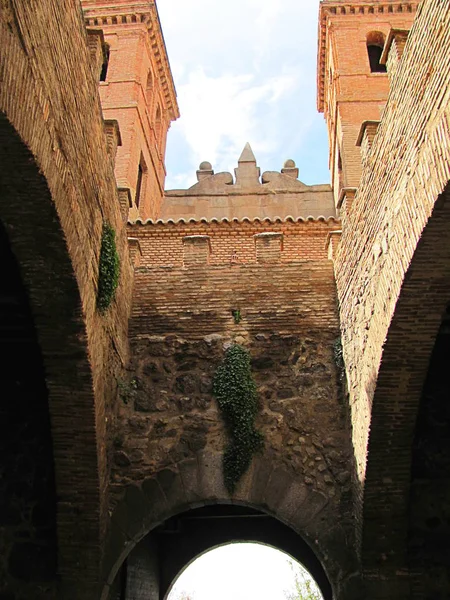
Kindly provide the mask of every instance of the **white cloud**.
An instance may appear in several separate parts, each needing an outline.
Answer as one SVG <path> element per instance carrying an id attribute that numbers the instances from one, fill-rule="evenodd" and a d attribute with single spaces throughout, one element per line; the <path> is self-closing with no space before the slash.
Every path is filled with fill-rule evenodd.
<path id="1" fill-rule="evenodd" d="M 196 165 L 202 160 L 209 160 L 218 171 L 230 166 L 230 156 L 233 167 L 245 143 L 249 140 L 255 152 L 267 148 L 272 141 L 267 139 L 266 132 L 259 121 L 258 112 L 262 103 L 265 105 L 265 118 L 270 118 L 271 106 L 296 85 L 294 75 L 282 75 L 270 78 L 258 84 L 253 74 L 235 75 L 228 74 L 216 77 L 208 77 L 202 68 L 190 73 L 188 82 L 178 88 L 179 101 L 183 108 L 183 118 L 175 125 L 183 134 L 191 150 L 191 163 Z"/>

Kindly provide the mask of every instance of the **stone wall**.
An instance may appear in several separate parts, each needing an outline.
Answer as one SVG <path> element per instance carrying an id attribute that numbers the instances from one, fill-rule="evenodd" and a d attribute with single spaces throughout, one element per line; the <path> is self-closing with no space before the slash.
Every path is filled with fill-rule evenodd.
<path id="1" fill-rule="evenodd" d="M 144 489 L 155 477 L 166 489 L 165 511 L 171 514 L 189 498 L 196 505 L 211 501 L 211 495 L 203 489 L 205 479 L 227 503 L 230 499 L 223 486 L 221 462 L 225 440 L 223 424 L 211 389 L 214 374 L 229 344 L 238 343 L 249 349 L 261 407 L 256 424 L 265 436 L 264 451 L 237 489 L 235 498 L 242 502 L 269 509 L 286 522 L 297 523 L 297 532 L 304 536 L 325 563 L 335 587 L 344 580 L 353 559 L 351 483 L 353 466 L 345 402 L 341 390 L 338 341 L 339 331 L 332 263 L 326 259 L 270 264 L 252 264 L 239 266 L 143 267 L 136 269 L 134 302 L 130 326 L 132 358 L 127 379 L 120 385 L 121 407 L 116 429 L 113 479 L 118 503 L 113 520 L 121 531 L 127 531 L 131 521 L 136 540 L 157 524 L 158 501 L 138 524 L 131 513 L 125 518 L 127 500 L 121 501 L 126 486 L 139 485 Z M 184 484 L 183 498 L 169 491 L 180 470 Z M 302 489 L 292 506 L 290 489 Z M 288 522 L 282 514 L 290 505 Z M 265 476 L 257 475 L 265 467 Z"/>

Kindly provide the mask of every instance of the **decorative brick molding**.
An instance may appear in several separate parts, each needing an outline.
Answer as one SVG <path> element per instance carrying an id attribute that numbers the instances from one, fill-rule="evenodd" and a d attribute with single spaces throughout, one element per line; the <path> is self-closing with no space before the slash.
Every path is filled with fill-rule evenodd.
<path id="1" fill-rule="evenodd" d="M 115 161 L 117 151 L 117 147 L 122 145 L 119 125 L 118 121 L 114 119 L 115 120 L 105 120 L 104 123 L 105 128 L 105 132 L 107 139 L 107 148 L 108 154 L 111 158 L 113 165 Z"/>
<path id="2" fill-rule="evenodd" d="M 128 219 L 129 212 L 133 205 L 131 189 L 127 188 L 118 188 L 118 192 L 120 208 L 121 213 L 122 217 L 124 223 L 127 223 Z"/>
<path id="3" fill-rule="evenodd" d="M 134 268 L 140 267 L 141 263 L 142 253 L 139 239 L 129 237 L 128 242 L 131 262 Z"/>
<path id="4" fill-rule="evenodd" d="M 363 121 L 356 143 L 361 149 L 361 158 L 363 165 L 367 160 L 370 154 L 371 148 L 380 123 L 380 121 L 367 120 L 369 121 Z"/>
<path id="5" fill-rule="evenodd" d="M 397 71 L 398 64 L 403 54 L 409 32 L 409 30 L 399 29 L 391 29 L 391 30 L 386 40 L 382 55 L 379 63 L 386 65 L 389 78 L 392 79 Z"/>
<path id="6" fill-rule="evenodd" d="M 328 257 L 330 260 L 334 260 L 339 247 L 342 234 L 342 230 L 338 230 L 329 233 L 328 235 L 326 247 L 327 249 Z"/>
<path id="7" fill-rule="evenodd" d="M 96 81 L 100 81 L 100 76 L 105 58 L 105 48 L 103 32 L 101 29 L 87 29 L 88 42 L 88 46 L 91 56 L 91 61 L 94 77 Z"/>

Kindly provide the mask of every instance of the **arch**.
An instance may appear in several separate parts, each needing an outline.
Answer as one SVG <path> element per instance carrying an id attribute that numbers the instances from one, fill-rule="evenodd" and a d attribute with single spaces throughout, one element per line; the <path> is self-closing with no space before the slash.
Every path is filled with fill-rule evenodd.
<path id="1" fill-rule="evenodd" d="M 99 515 L 100 508 L 96 433 L 94 408 L 95 404 L 85 329 L 79 292 L 64 236 L 48 185 L 33 156 L 4 113 L 0 113 L 0 219 L 7 233 L 11 249 L 19 266 L 22 280 L 28 296 L 44 366 L 48 391 L 57 496 L 58 572 L 64 574 L 68 580 L 77 581 L 84 569 L 88 570 L 87 580 L 93 583 L 98 576 L 95 560 L 100 532 Z M 81 527 L 74 515 L 84 513 L 88 505 L 91 519 Z M 85 560 L 75 559 L 77 545 L 86 549 Z"/>
<path id="2" fill-rule="evenodd" d="M 450 584 L 448 577 L 448 558 L 450 554 L 450 540 L 448 536 L 450 495 L 450 408 L 448 400 L 450 396 L 450 380 L 448 376 L 448 358 L 450 354 L 450 303 L 440 325 L 433 349 L 420 401 L 414 436 L 411 465 L 411 487 L 409 497 L 408 542 L 407 557 L 409 566 L 422 581 L 423 588 L 427 590 L 428 598 L 447 597 Z"/>
<path id="3" fill-rule="evenodd" d="M 106 401 L 113 399 L 114 379 L 110 374 L 118 372 L 120 363 L 127 351 L 125 338 L 128 294 L 132 266 L 126 260 L 126 237 L 104 130 L 98 95 L 98 82 L 93 78 L 90 53 L 86 44 L 86 32 L 80 7 L 44 2 L 32 21 L 27 21 L 25 4 L 18 2 L 1 12 L 0 35 L 2 42 L 2 74 L 5 85 L 0 86 L 0 220 L 4 226 L 27 293 L 44 367 L 48 392 L 57 498 L 58 571 L 60 583 L 57 596 L 65 598 L 97 597 L 103 533 L 106 527 L 108 494 L 108 458 L 106 448 Z M 122 314 L 124 326 L 114 327 L 95 310 L 102 221 L 108 221 L 118 232 L 117 243 L 122 259 L 122 293 L 117 295 L 113 315 Z M 76 54 L 66 52 L 68 39 L 77 50 Z M 106 363 L 110 372 L 108 379 L 103 375 Z M 66 82 L 61 94 L 61 81 Z"/>
<path id="4" fill-rule="evenodd" d="M 337 521 L 333 506 L 325 494 L 313 489 L 279 464 L 273 464 L 259 457 L 254 460 L 250 469 L 243 479 L 235 495 L 231 498 L 224 487 L 222 477 L 222 456 L 205 451 L 199 453 L 194 460 L 188 459 L 162 471 L 136 485 L 129 486 L 113 511 L 107 544 L 110 550 L 104 562 L 104 578 L 106 582 L 101 599 L 106 600 L 119 569 L 130 552 L 138 543 L 158 526 L 175 516 L 189 511 L 206 507 L 228 506 L 251 508 L 267 515 L 291 530 L 302 548 L 308 548 L 311 563 L 319 564 L 336 595 L 359 584 L 355 577 L 355 561 L 354 546 L 344 530 L 344 526 Z"/>
<path id="5" fill-rule="evenodd" d="M 413 443 L 421 396 L 438 330 L 450 295 L 450 246 L 442 241 L 447 238 L 450 221 L 450 183 L 436 201 L 433 212 L 423 232 L 405 276 L 393 318 L 387 336 L 373 400 L 363 505 L 362 557 L 365 571 L 379 570 L 380 563 L 389 572 L 407 568 L 408 559 L 407 554 L 408 521 Z"/>
<path id="6" fill-rule="evenodd" d="M 56 498 L 48 399 L 44 368 L 26 292 L 4 226 L 0 221 L 0 254 L 1 276 L 0 305 L 0 383 L 2 391 L 0 397 L 0 544 L 2 555 L 9 558 L 0 565 L 0 587 L 3 594 L 13 597 L 15 592 L 21 592 L 26 597 L 43 598 L 42 589 L 55 591 L 57 542 L 56 537 Z M 0 205 L 4 195 L 0 174 Z"/>
<path id="7" fill-rule="evenodd" d="M 385 41 L 385 37 L 383 33 L 378 31 L 372 31 L 367 34 L 366 38 L 366 42 L 369 61 L 370 71 L 373 73 L 386 73 L 386 66 L 380 63 L 381 58 Z"/>
<path id="8" fill-rule="evenodd" d="M 332 600 L 331 586 L 319 560 L 309 546 L 291 528 L 265 513 L 243 505 L 229 505 L 211 505 L 176 515 L 163 525 L 170 532 L 175 527 L 180 528 L 180 535 L 170 533 L 164 536 L 164 528 L 158 537 L 165 543 L 160 545 L 163 560 L 161 565 L 160 598 L 166 600 L 173 585 L 183 571 L 199 557 L 210 550 L 235 542 L 252 542 L 270 546 L 286 553 L 307 569 L 315 580 L 325 600 Z"/>
<path id="9" fill-rule="evenodd" d="M 308 571 L 293 555 L 271 544 L 259 541 L 242 539 L 223 543 L 210 548 L 201 553 L 196 556 L 187 564 L 183 568 L 176 576 L 171 585 L 164 595 L 160 594 L 161 600 L 167 600 L 174 587 L 175 587 L 179 579 L 187 569 L 199 559 L 200 559 L 207 554 L 211 553 L 218 549 L 231 546 L 235 544 L 240 544 L 256 546 L 261 546 L 279 552 L 279 554 L 283 555 L 287 558 L 292 559 L 309 573 L 320 591 L 321 595 L 325 598 L 328 597 L 329 591 L 327 591 L 325 597 L 320 588 L 315 581 L 313 576 Z"/>

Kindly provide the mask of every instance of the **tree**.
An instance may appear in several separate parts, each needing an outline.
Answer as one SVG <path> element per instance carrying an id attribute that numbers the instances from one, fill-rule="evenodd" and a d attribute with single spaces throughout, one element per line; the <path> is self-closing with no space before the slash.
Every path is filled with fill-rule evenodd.
<path id="1" fill-rule="evenodd" d="M 194 600 L 194 595 L 185 591 L 181 591 L 174 599 L 175 600 Z"/>
<path id="2" fill-rule="evenodd" d="M 294 565 L 293 561 L 288 561 L 294 573 L 294 589 L 285 592 L 286 600 L 323 600 L 322 596 L 316 584 L 308 572 L 299 565 Z"/>

